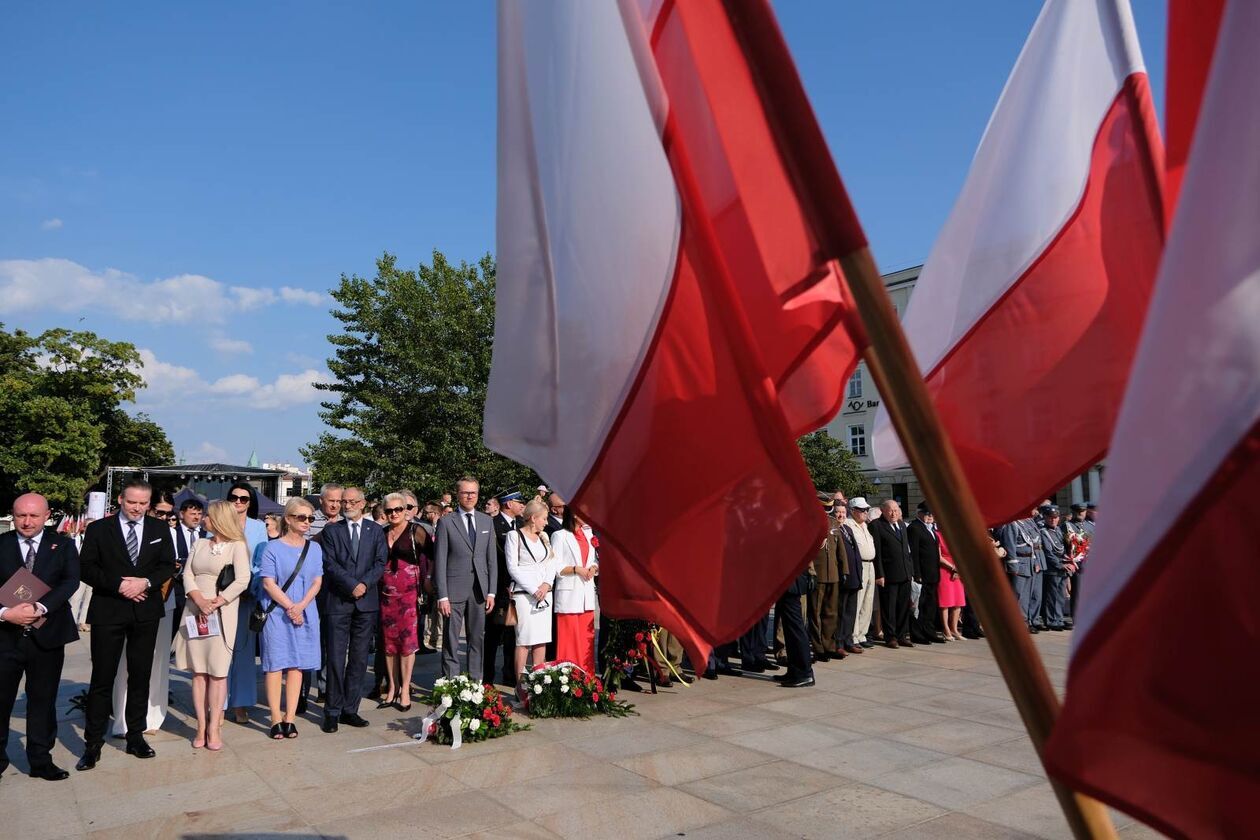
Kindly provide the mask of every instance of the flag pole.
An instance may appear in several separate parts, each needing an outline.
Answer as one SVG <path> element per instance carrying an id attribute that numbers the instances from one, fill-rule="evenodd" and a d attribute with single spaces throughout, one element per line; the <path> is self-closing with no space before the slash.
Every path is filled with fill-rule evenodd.
<path id="1" fill-rule="evenodd" d="M 847 193 L 839 177 L 768 0 L 722 0 L 729 20 L 753 75 L 782 156 L 790 172 L 823 258 L 839 261 L 869 340 L 864 356 L 914 470 L 950 538 L 950 545 L 992 650 L 1039 757 L 1061 708 L 991 544 L 975 499 L 951 443 L 942 426 L 872 256 L 856 224 Z M 1117 833 L 1103 804 L 1050 779 L 1070 829 L 1077 838 L 1115 838 Z"/>

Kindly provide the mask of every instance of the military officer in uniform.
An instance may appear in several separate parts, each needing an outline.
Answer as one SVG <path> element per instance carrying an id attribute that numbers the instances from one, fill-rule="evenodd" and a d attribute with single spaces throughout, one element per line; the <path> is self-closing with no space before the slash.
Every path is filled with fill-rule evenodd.
<path id="1" fill-rule="evenodd" d="M 1006 568 L 1023 614 L 1031 632 L 1038 633 L 1034 618 L 1040 605 L 1039 592 L 1034 601 L 1034 581 L 1040 584 L 1040 571 L 1044 564 L 1038 527 L 1031 517 L 1013 521 L 1001 527 L 998 538 L 1006 553 Z"/>
<path id="2" fill-rule="evenodd" d="M 1044 582 L 1044 592 L 1046 604 L 1046 625 L 1049 630 L 1060 631 L 1064 629 L 1064 619 L 1067 608 L 1067 578 L 1077 570 L 1076 564 L 1069 559 L 1064 534 L 1059 527 L 1061 515 L 1058 506 L 1046 505 L 1041 508 L 1043 523 L 1039 535 L 1045 559 Z"/>
<path id="3" fill-rule="evenodd" d="M 834 509 L 834 501 L 830 498 L 821 501 L 824 510 L 828 516 L 829 531 L 818 550 L 813 564 L 816 586 L 808 593 L 807 600 L 811 649 L 816 661 L 825 662 L 834 657 L 842 659 L 845 655 L 836 645 L 840 605 L 840 575 L 838 550 L 844 550 L 839 546 L 835 522 L 831 519 Z"/>

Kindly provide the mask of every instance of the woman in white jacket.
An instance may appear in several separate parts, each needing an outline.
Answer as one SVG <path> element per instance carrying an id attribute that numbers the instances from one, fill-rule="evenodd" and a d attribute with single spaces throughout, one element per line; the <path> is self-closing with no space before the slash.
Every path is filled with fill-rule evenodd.
<path id="1" fill-rule="evenodd" d="M 537 499 L 527 504 L 523 513 L 524 524 L 506 535 L 504 550 L 506 566 L 512 580 L 511 593 L 516 614 L 516 633 L 515 666 L 519 675 L 527 673 L 527 660 L 535 667 L 544 663 L 546 645 L 551 641 L 552 607 L 551 593 L 556 576 L 556 556 L 544 531 L 548 507 Z M 518 686 L 526 686 L 527 680 L 518 680 Z"/>
<path id="2" fill-rule="evenodd" d="M 554 596 L 556 617 L 557 660 L 576 663 L 589 674 L 595 675 L 595 615 L 597 597 L 594 579 L 598 573 L 598 560 L 596 551 L 582 521 L 566 505 L 562 527 L 552 533 L 552 546 L 556 556 L 557 576 Z"/>

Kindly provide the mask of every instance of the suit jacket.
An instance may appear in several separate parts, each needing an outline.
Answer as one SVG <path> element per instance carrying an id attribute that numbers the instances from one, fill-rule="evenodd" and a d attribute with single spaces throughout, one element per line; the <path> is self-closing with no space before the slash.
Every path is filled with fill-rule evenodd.
<path id="1" fill-rule="evenodd" d="M 552 515 L 548 514 L 546 525 L 544 527 L 544 532 L 550 537 L 557 531 L 562 530 L 563 526 L 563 520 L 559 519 Z"/>
<path id="2" fill-rule="evenodd" d="M 838 557 L 838 539 L 836 535 L 829 532 L 823 543 L 816 554 L 813 564 L 818 583 L 829 583 L 834 584 L 840 582 L 840 563 Z"/>
<path id="3" fill-rule="evenodd" d="M 908 528 L 908 538 L 915 577 L 926 583 L 933 584 L 940 582 L 940 546 L 937 534 L 920 519 L 916 519 Z"/>
<path id="4" fill-rule="evenodd" d="M 80 637 L 69 606 L 69 599 L 77 590 L 80 580 L 80 568 L 79 555 L 73 539 L 57 533 L 45 528 L 36 553 L 33 574 L 49 586 L 51 590 L 39 601 L 47 610 L 44 624 L 30 633 L 38 648 L 49 650 L 75 641 Z M 0 582 L 5 582 L 24 565 L 19 536 L 15 530 L 0 535 Z M 24 631 L 17 625 L 7 622 L 0 622 L 0 650 L 16 646 Z"/>
<path id="5" fill-rule="evenodd" d="M 137 564 L 132 566 L 118 516 L 112 515 L 88 524 L 80 552 L 82 581 L 94 588 L 87 618 L 89 624 L 111 625 L 162 619 L 165 609 L 160 590 L 162 585 L 174 575 L 176 564 L 174 547 L 169 526 L 163 521 L 150 517 L 145 518 Z M 150 585 L 146 598 L 138 603 L 126 598 L 118 592 L 123 577 L 144 577 Z"/>
<path id="6" fill-rule="evenodd" d="M 507 534 L 519 527 L 521 523 L 517 520 L 509 522 L 502 512 L 493 518 L 497 551 L 497 589 L 494 594 L 496 598 L 496 606 L 506 609 L 511 581 L 506 565 L 505 543 Z"/>
<path id="7" fill-rule="evenodd" d="M 554 587 L 554 611 L 558 614 L 574 614 L 592 611 L 596 608 L 597 598 L 595 580 L 586 581 L 575 575 L 560 575 L 559 570 L 569 566 L 582 567 L 581 548 L 575 535 L 567 530 L 561 529 L 551 535 L 552 549 L 555 554 L 557 574 Z M 598 565 L 596 549 L 592 546 L 588 546 L 587 566 Z"/>
<path id="8" fill-rule="evenodd" d="M 1046 563 L 1045 571 L 1053 575 L 1067 575 L 1065 565 L 1068 561 L 1066 546 L 1066 541 L 1062 532 L 1057 529 L 1046 527 L 1041 527 L 1039 536 Z"/>
<path id="9" fill-rule="evenodd" d="M 434 581 L 439 600 L 446 598 L 453 603 L 465 602 L 472 597 L 474 581 L 478 583 L 484 595 L 496 596 L 499 584 L 499 557 L 493 524 L 488 515 L 480 511 L 473 511 L 475 543 L 470 543 L 466 528 L 465 512 L 458 508 L 454 513 L 440 519 L 437 528 Z"/>
<path id="10" fill-rule="evenodd" d="M 883 516 L 868 525 L 876 546 L 876 577 L 883 577 L 887 583 L 899 583 L 909 581 L 914 574 L 914 566 L 909 544 L 908 529 L 904 521 L 897 523 L 901 526 L 899 531 Z"/>
<path id="11" fill-rule="evenodd" d="M 842 588 L 848 590 L 859 590 L 863 588 L 862 562 L 855 538 L 849 528 L 841 526 L 837 530 L 836 538 L 838 546 L 838 552 L 842 550 L 847 558 L 848 573 L 842 571 L 840 583 Z"/>
<path id="12" fill-rule="evenodd" d="M 360 534 L 357 556 L 352 554 L 350 525 L 345 518 L 328 524 L 320 534 L 320 545 L 323 552 L 325 590 L 329 592 L 324 606 L 329 615 L 379 611 L 378 584 L 385 570 L 388 546 L 383 527 L 365 517 L 359 520 Z M 361 582 L 368 588 L 361 598 L 355 599 L 351 593 Z"/>

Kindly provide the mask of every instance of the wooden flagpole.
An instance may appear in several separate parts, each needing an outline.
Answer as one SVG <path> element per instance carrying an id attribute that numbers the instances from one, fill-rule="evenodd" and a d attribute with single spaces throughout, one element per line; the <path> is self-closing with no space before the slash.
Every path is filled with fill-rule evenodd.
<path id="1" fill-rule="evenodd" d="M 991 544 L 975 499 L 951 443 L 940 422 L 872 256 L 863 237 L 768 0 L 723 0 L 729 19 L 761 93 L 762 102 L 824 258 L 839 261 L 869 339 L 864 356 L 914 470 L 949 536 L 951 547 L 992 650 L 1039 756 L 1061 708 Z M 1050 779 L 1072 833 L 1079 838 L 1115 838 L 1115 831 L 1104 805 Z"/>

